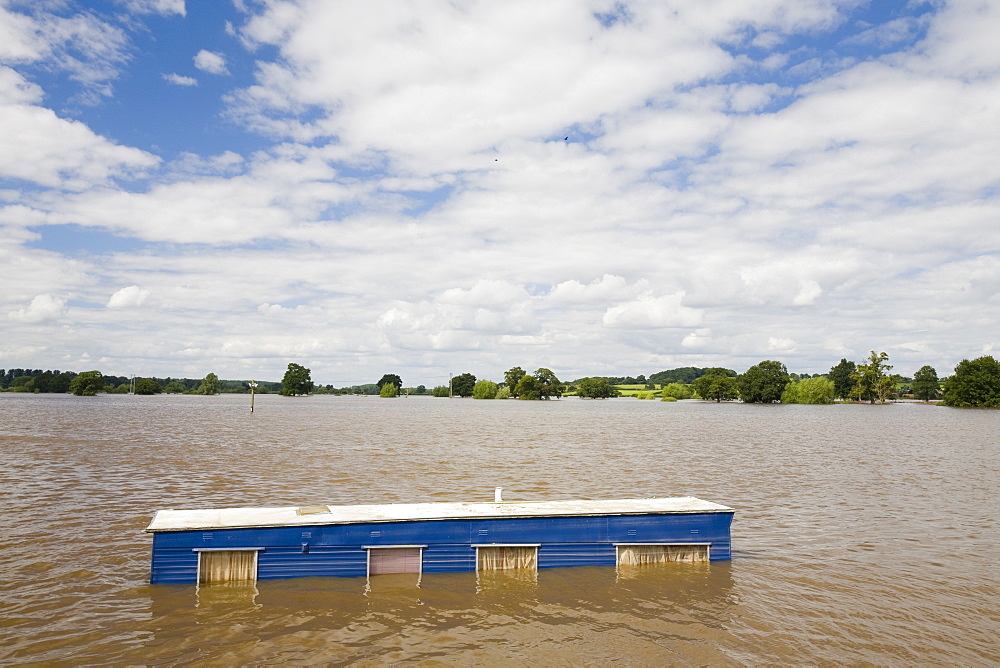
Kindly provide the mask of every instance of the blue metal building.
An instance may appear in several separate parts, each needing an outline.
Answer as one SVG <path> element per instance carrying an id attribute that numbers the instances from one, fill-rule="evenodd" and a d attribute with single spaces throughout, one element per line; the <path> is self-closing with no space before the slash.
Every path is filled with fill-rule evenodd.
<path id="1" fill-rule="evenodd" d="M 590 565 L 638 565 L 676 561 L 713 561 L 730 559 L 732 508 L 690 497 L 618 500 L 583 500 L 528 503 L 441 503 L 158 511 L 146 531 L 153 533 L 151 576 L 152 583 L 203 583 L 310 576 L 352 577 L 397 572 L 427 573 L 518 568 L 533 569 Z"/>

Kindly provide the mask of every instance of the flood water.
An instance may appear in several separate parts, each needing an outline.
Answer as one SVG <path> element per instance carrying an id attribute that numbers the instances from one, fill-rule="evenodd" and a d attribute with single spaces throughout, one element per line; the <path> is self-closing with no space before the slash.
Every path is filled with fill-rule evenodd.
<path id="1" fill-rule="evenodd" d="M 771 406 L 634 400 L 522 402 L 417 398 L 257 396 L 253 415 L 245 396 L 73 396 L 0 394 L 0 664 L 363 664 L 486 665 L 504 662 L 562 665 L 952 664 L 994 665 L 1000 662 L 998 487 L 1000 480 L 1000 411 L 970 411 L 923 405 Z M 735 507 L 732 562 L 668 565 L 625 576 L 612 567 L 541 570 L 535 578 L 477 578 L 475 573 L 393 576 L 272 580 L 243 588 L 148 584 L 151 536 L 143 532 L 156 509 L 209 507 L 492 500 L 494 486 L 503 486 L 505 501 L 690 495 Z"/>

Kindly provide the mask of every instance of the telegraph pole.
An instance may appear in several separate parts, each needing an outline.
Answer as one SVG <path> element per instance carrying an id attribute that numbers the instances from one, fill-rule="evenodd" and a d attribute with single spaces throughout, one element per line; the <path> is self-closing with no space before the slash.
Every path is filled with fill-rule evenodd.
<path id="1" fill-rule="evenodd" d="M 248 385 L 250 389 L 251 395 L 250 413 L 254 413 L 254 404 L 255 388 L 257 387 L 257 383 L 253 380 L 251 380 Z"/>

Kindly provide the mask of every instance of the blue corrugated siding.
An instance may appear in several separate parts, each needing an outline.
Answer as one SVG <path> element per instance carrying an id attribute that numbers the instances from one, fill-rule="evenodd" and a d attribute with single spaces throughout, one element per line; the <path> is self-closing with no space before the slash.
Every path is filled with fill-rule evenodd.
<path id="1" fill-rule="evenodd" d="M 540 546 L 538 554 L 538 569 L 546 568 L 583 566 L 614 566 L 616 562 L 616 549 L 614 545 L 609 543 L 547 543 Z"/>
<path id="2" fill-rule="evenodd" d="M 467 542 L 463 544 L 428 545 L 423 551 L 423 560 L 422 571 L 428 573 L 474 571 L 476 566 L 475 559 L 475 549 Z"/>
<path id="3" fill-rule="evenodd" d="M 712 561 L 731 559 L 730 527 L 733 513 L 689 513 L 681 514 L 420 521 L 343 525 L 309 526 L 162 532 L 154 534 L 151 573 L 151 583 L 195 583 L 198 559 L 196 549 L 264 548 L 258 555 L 258 579 L 310 576 L 362 577 L 367 571 L 367 554 L 362 546 L 393 545 L 423 545 L 423 571 L 427 573 L 475 570 L 475 545 L 515 543 L 539 544 L 539 568 L 615 564 L 615 543 L 674 542 L 710 542 Z"/>

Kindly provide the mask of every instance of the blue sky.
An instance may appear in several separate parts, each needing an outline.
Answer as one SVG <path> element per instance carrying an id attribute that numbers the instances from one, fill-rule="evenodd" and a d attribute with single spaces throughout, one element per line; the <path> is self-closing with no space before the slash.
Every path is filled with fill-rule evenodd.
<path id="1" fill-rule="evenodd" d="M 843 357 L 860 361 L 873 349 L 888 352 L 896 371 L 908 375 L 927 363 L 946 375 L 960 359 L 995 353 L 1000 329 L 1000 101 L 1000 11 L 992 2 L 724 1 L 393 2 L 113 0 L 102 2 L 0 0 L 0 258 L 0 365 L 140 375 L 279 379 L 291 360 L 312 368 L 314 381 L 349 386 L 397 372 L 407 385 L 436 385 L 463 371 L 496 380 L 511 366 L 552 368 L 560 378 L 649 373 L 679 366 L 724 366 L 741 371 L 763 359 L 777 359 L 796 372 L 823 373 Z"/>

